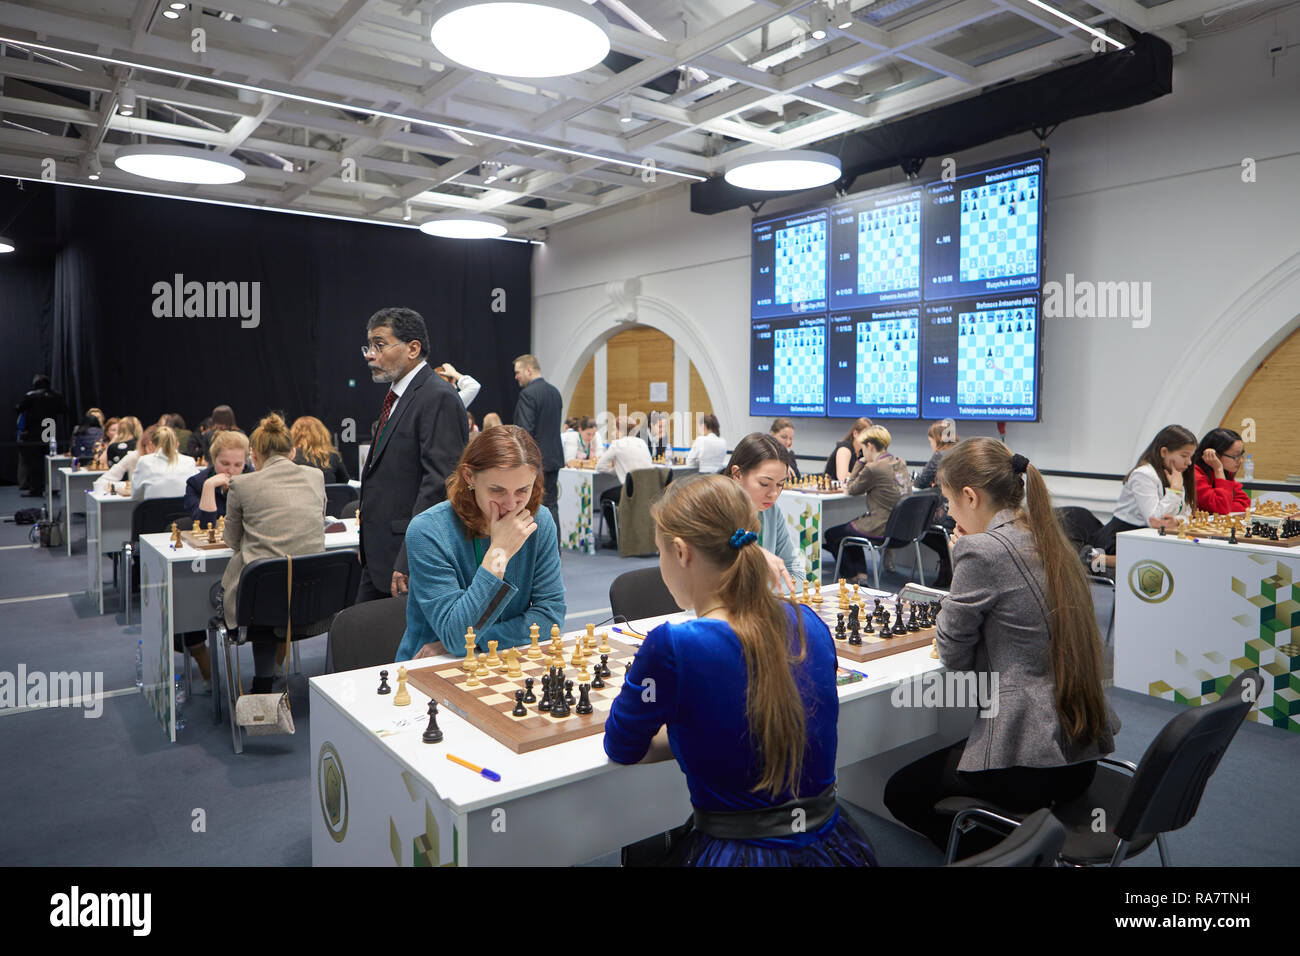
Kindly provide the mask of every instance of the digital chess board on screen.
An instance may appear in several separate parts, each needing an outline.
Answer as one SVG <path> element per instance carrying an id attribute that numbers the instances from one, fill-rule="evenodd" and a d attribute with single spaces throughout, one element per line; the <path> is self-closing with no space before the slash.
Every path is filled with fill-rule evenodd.
<path id="1" fill-rule="evenodd" d="M 774 332 L 773 393 L 776 403 L 784 405 L 820 404 L 824 402 L 825 360 L 825 331 L 820 328 L 794 328 Z"/>
<path id="2" fill-rule="evenodd" d="M 989 310 L 959 313 L 957 382 L 958 402 L 964 405 L 1034 405 L 1036 380 L 1035 311 L 1031 308 Z"/>
<path id="3" fill-rule="evenodd" d="M 857 322 L 857 400 L 860 405 L 916 404 L 917 400 L 919 344 L 919 322 L 915 319 Z"/>
<path id="4" fill-rule="evenodd" d="M 1038 175 L 1031 175 L 991 185 L 985 185 L 965 190 L 961 192 L 960 274 L 963 281 L 1036 274 L 1039 237 Z"/>
<path id="5" fill-rule="evenodd" d="M 775 274 L 775 301 L 779 304 L 797 305 L 824 299 L 826 282 L 826 228 L 824 222 L 812 222 L 789 227 L 776 231 Z"/>
<path id="6" fill-rule="evenodd" d="M 917 288 L 920 280 L 921 238 L 920 200 L 904 205 L 860 212 L 858 218 L 857 291 L 861 295 Z"/>

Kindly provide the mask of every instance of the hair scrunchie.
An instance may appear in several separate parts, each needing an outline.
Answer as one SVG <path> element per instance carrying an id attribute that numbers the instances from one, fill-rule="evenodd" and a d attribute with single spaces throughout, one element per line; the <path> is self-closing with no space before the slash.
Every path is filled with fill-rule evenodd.
<path id="1" fill-rule="evenodd" d="M 758 536 L 754 532 L 748 531 L 742 528 L 738 528 L 729 538 L 729 543 L 732 548 L 738 550 L 747 545 L 757 540 Z"/>
<path id="2" fill-rule="evenodd" d="M 1014 474 L 1019 475 L 1025 474 L 1029 463 L 1029 459 L 1019 454 L 1014 454 L 1011 460 L 1012 470 Z"/>

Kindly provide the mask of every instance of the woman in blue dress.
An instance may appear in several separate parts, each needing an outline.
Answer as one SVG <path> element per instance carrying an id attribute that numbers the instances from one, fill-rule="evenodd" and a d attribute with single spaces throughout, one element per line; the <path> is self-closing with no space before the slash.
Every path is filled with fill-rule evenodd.
<path id="1" fill-rule="evenodd" d="M 605 750 L 612 760 L 624 764 L 675 758 L 685 773 L 694 809 L 691 832 L 676 846 L 670 862 L 695 866 L 799 866 L 876 865 L 871 849 L 838 810 L 834 797 L 838 706 L 835 651 L 827 626 L 808 608 L 781 601 L 771 590 L 768 566 L 756 541 L 759 524 L 752 502 L 736 482 L 720 475 L 672 484 L 653 508 L 662 577 L 678 606 L 696 611 L 697 619 L 678 624 L 666 623 L 650 632 L 634 660 L 605 724 Z"/>

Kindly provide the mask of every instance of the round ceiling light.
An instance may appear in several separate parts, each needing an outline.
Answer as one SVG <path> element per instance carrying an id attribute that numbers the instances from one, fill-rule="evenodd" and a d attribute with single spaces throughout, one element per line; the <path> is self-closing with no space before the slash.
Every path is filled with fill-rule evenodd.
<path id="1" fill-rule="evenodd" d="M 114 165 L 123 171 L 146 178 L 187 184 L 210 185 L 238 183 L 246 177 L 242 164 L 228 156 L 199 148 L 169 145 L 134 145 L 120 148 L 114 157 Z"/>
<path id="2" fill-rule="evenodd" d="M 0 237 L 0 254 L 5 254 L 14 252 L 16 247 L 12 241 L 4 237 Z"/>
<path id="3" fill-rule="evenodd" d="M 803 190 L 829 184 L 841 176 L 841 166 L 839 158 L 827 153 L 809 150 L 788 150 L 771 152 L 739 160 L 728 166 L 723 178 L 730 184 L 739 188 L 767 191 Z"/>
<path id="4" fill-rule="evenodd" d="M 503 237 L 508 232 L 505 223 L 492 217 L 459 213 L 435 216 L 424 221 L 419 224 L 420 231 L 428 235 L 446 238 L 461 239 L 489 239 Z"/>
<path id="5" fill-rule="evenodd" d="M 430 38 L 440 55 L 466 68 L 489 74 L 516 77 L 546 77 L 571 75 L 598 65 L 610 52 L 609 26 L 601 15 L 581 0 L 451 0 L 436 7 Z"/>

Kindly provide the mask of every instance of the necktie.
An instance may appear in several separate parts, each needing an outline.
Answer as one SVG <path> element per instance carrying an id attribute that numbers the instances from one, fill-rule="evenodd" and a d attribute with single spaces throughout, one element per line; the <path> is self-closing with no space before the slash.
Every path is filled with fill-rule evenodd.
<path id="1" fill-rule="evenodd" d="M 376 433 L 376 445 L 381 440 L 389 417 L 390 412 L 398 397 L 391 387 L 384 400 L 380 417 Z"/>

